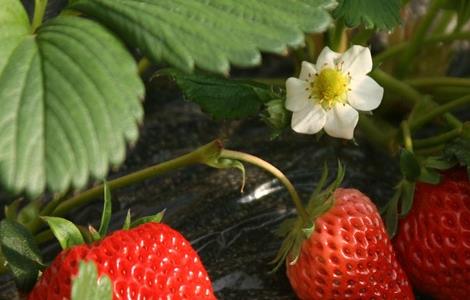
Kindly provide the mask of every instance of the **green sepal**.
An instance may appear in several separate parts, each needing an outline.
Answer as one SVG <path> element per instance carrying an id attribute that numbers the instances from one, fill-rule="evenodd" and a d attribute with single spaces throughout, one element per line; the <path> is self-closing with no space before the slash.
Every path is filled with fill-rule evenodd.
<path id="1" fill-rule="evenodd" d="M 131 223 L 130 228 L 133 228 L 143 224 L 151 222 L 160 223 L 162 220 L 164 216 L 166 210 L 162 210 L 162 211 L 154 215 L 150 216 L 143 217 L 138 219 Z"/>
<path id="2" fill-rule="evenodd" d="M 400 206 L 399 216 L 404 217 L 408 214 L 412 207 L 414 199 L 415 185 L 415 183 L 404 180 L 401 185 Z"/>
<path id="3" fill-rule="evenodd" d="M 245 185 L 246 181 L 246 173 L 245 168 L 242 162 L 233 159 L 217 157 L 205 163 L 207 164 L 207 165 L 214 168 L 223 169 L 228 169 L 232 168 L 237 169 L 241 172 L 242 176 L 242 180 L 241 191 L 242 193 L 244 190 Z"/>
<path id="4" fill-rule="evenodd" d="M 6 219 L 13 221 L 17 219 L 18 209 L 21 203 L 21 199 L 17 199 L 10 203 L 10 204 L 5 206 L 4 209 L 4 214 Z"/>
<path id="5" fill-rule="evenodd" d="M 9 268 L 15 276 L 16 283 L 18 288 L 23 291 L 29 291 L 34 285 L 37 279 L 39 272 L 44 266 L 40 251 L 30 231 L 26 229 L 23 225 L 15 221 L 5 219 L 0 222 L 0 240 L 1 252 L 6 260 Z"/>
<path id="6" fill-rule="evenodd" d="M 387 231 L 391 239 L 392 238 L 393 238 L 396 233 L 398 225 L 398 206 L 400 198 L 402 192 L 401 188 L 398 188 L 395 193 L 394 195 L 387 205 L 385 212 L 385 217 L 384 219 Z"/>
<path id="7" fill-rule="evenodd" d="M 421 167 L 418 161 L 413 153 L 405 149 L 402 149 L 400 153 L 400 168 L 401 172 L 406 179 L 410 181 L 416 181 L 420 175 L 421 171 Z"/>
<path id="8" fill-rule="evenodd" d="M 70 221 L 63 218 L 57 217 L 46 217 L 44 216 L 40 218 L 47 222 L 52 231 L 54 235 L 57 239 L 63 250 L 72 247 L 76 245 L 83 244 L 85 243 L 84 239 L 80 231 L 77 226 Z"/>
<path id="9" fill-rule="evenodd" d="M 109 187 L 105 181 L 104 186 L 104 202 L 102 215 L 100 225 L 98 232 L 101 237 L 105 236 L 107 235 L 110 221 L 112 212 L 112 202 L 111 195 Z"/>
<path id="10" fill-rule="evenodd" d="M 26 224 L 38 218 L 41 206 L 40 202 L 36 200 L 32 200 L 18 212 L 17 219 L 18 222 L 22 224 Z"/>
<path id="11" fill-rule="evenodd" d="M 82 236 L 85 242 L 85 243 L 90 244 L 96 241 L 101 239 L 98 232 L 90 225 L 88 227 L 79 225 L 76 227 L 79 229 Z"/>
<path id="12" fill-rule="evenodd" d="M 271 135 L 271 139 L 274 139 L 280 136 L 285 129 L 288 128 L 291 114 L 285 107 L 285 99 L 275 99 L 265 103 L 265 108 L 261 115 L 261 119 L 270 127 L 272 131 Z"/>
<path id="13" fill-rule="evenodd" d="M 98 272 L 95 263 L 91 261 L 87 262 L 81 261 L 79 265 L 79 269 L 78 274 L 72 281 L 71 297 L 72 300 L 86 300 L 93 299 L 108 300 L 112 300 L 113 296 L 113 292 L 112 285 L 110 278 L 106 275 L 101 275 L 98 279 Z"/>
<path id="14" fill-rule="evenodd" d="M 423 167 L 422 166 L 420 175 L 417 180 L 417 181 L 435 185 L 439 183 L 441 179 L 441 175 L 435 170 L 430 168 Z"/>
<path id="15" fill-rule="evenodd" d="M 461 135 L 457 138 L 453 140 L 445 146 L 443 155 L 447 160 L 451 161 L 455 161 L 461 166 L 466 166 L 469 177 L 470 179 L 470 121 L 464 123 Z"/>
<path id="16" fill-rule="evenodd" d="M 131 225 L 131 214 L 130 209 L 128 209 L 125 220 L 122 227 L 123 230 L 126 230 L 130 229 Z"/>
<path id="17" fill-rule="evenodd" d="M 328 168 L 325 162 L 321 177 L 314 191 L 306 208 L 306 210 L 310 218 L 309 222 L 306 225 L 301 218 L 286 219 L 281 225 L 277 233 L 285 238 L 276 256 L 271 263 L 274 264 L 273 272 L 277 270 L 286 260 L 288 264 L 295 264 L 298 260 L 303 242 L 310 237 L 314 232 L 316 219 L 320 217 L 331 209 L 334 204 L 334 192 L 341 184 L 345 174 L 345 169 L 341 162 L 338 161 L 337 175 L 335 179 L 324 189 L 328 176 Z"/>

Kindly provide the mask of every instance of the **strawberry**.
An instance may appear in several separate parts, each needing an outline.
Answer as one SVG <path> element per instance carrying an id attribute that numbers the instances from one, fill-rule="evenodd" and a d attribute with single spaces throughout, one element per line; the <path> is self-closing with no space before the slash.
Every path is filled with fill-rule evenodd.
<path id="1" fill-rule="evenodd" d="M 110 278 L 113 285 L 113 299 L 141 299 L 215 299 L 208 275 L 197 254 L 190 244 L 181 234 L 164 224 L 150 222 L 128 230 L 120 230 L 115 232 L 102 240 L 91 245 L 79 245 L 62 251 L 45 271 L 29 295 L 29 300 L 56 300 L 70 299 L 72 278 L 77 274 L 79 261 L 93 261 L 97 265 L 99 275 L 106 274 Z"/>
<path id="2" fill-rule="evenodd" d="M 316 204 L 317 214 L 310 209 L 314 206 L 309 205 L 309 216 L 313 215 L 312 232 L 299 243 L 299 250 L 288 253 L 286 264 L 288 278 L 294 291 L 300 299 L 397 299 L 401 300 L 414 299 L 413 293 L 406 276 L 398 262 L 390 240 L 387 234 L 379 213 L 376 207 L 367 196 L 354 189 L 344 189 L 338 188 L 327 197 L 331 203 L 322 210 L 318 200 Z"/>
<path id="3" fill-rule="evenodd" d="M 408 215 L 400 221 L 398 233 L 394 240 L 394 245 L 397 251 L 397 255 L 414 286 L 421 291 L 431 295 L 438 299 L 467 299 L 470 291 L 470 183 L 465 168 L 454 168 L 442 173 L 441 182 L 436 185 L 421 183 L 416 184 L 413 207 Z"/>

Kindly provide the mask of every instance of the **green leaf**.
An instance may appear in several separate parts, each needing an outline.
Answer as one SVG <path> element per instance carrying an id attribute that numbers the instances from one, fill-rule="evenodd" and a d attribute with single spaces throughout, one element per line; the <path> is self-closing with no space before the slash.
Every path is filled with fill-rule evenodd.
<path id="1" fill-rule="evenodd" d="M 400 168 L 403 175 L 407 180 L 412 181 L 416 181 L 416 180 L 419 176 L 421 171 L 421 167 L 419 163 L 413 153 L 405 149 L 402 149 L 400 155 Z"/>
<path id="2" fill-rule="evenodd" d="M 8 43 L 0 42 L 0 184 L 13 193 L 27 192 L 32 198 L 43 192 L 47 186 L 52 192 L 64 192 L 72 186 L 78 189 L 84 187 L 90 176 L 101 179 L 106 175 L 110 164 L 119 165 L 125 157 L 126 141 L 134 142 L 138 136 L 138 123 L 142 120 L 143 112 L 140 100 L 144 93 L 144 87 L 138 75 L 136 63 L 122 44 L 102 26 L 90 20 L 73 16 L 62 16 L 47 22 L 33 35 L 26 34 L 30 29 L 21 17 L 14 18 L 3 11 L 4 2 L 12 14 L 22 16 L 25 10 L 12 4 L 10 0 L 0 0 L 1 11 L 0 16 L 0 37 L 11 35 L 12 27 L 17 34 Z M 3 58 L 4 53 L 9 60 Z"/>
<path id="3" fill-rule="evenodd" d="M 72 289 L 71 300 L 85 300 L 94 299 L 107 300 L 111 300 L 113 296 L 113 292 L 111 280 L 107 275 L 102 275 L 98 280 L 98 273 L 97 268 L 94 262 L 80 262 L 78 274 L 72 281 Z"/>
<path id="4" fill-rule="evenodd" d="M 140 48 L 145 55 L 153 61 L 158 63 L 164 61 L 184 71 L 191 71 L 196 66 L 206 70 L 222 73 L 228 73 L 230 63 L 240 66 L 252 66 L 260 63 L 261 57 L 259 50 L 282 54 L 286 52 L 287 47 L 301 46 L 304 41 L 304 33 L 325 31 L 332 20 L 327 11 L 335 5 L 335 0 L 209 0 L 204 1 L 184 0 L 76 0 L 69 7 L 84 12 L 105 24 L 120 35 L 131 45 Z"/>
<path id="5" fill-rule="evenodd" d="M 131 223 L 130 228 L 133 228 L 143 224 L 151 222 L 160 223 L 164 216 L 165 212 L 165 210 L 162 211 L 152 216 L 148 216 L 140 218 L 135 221 Z"/>
<path id="6" fill-rule="evenodd" d="M 61 245 L 62 249 L 66 249 L 72 247 L 76 245 L 84 244 L 85 242 L 81 233 L 77 226 L 70 221 L 63 218 L 57 217 L 40 217 L 47 222 L 53 233 Z"/>
<path id="7" fill-rule="evenodd" d="M 338 0 L 339 6 L 333 11 L 333 16 L 338 19 L 343 18 L 346 25 L 350 27 L 355 27 L 363 24 L 367 29 L 374 28 L 381 30 L 390 30 L 399 25 L 401 21 L 400 14 L 400 4 L 401 0 Z"/>
<path id="8" fill-rule="evenodd" d="M 104 203 L 102 215 L 100 225 L 98 232 L 100 237 L 102 237 L 106 235 L 108 231 L 110 220 L 111 219 L 112 207 L 111 195 L 109 187 L 105 182 L 104 185 Z"/>
<path id="9" fill-rule="evenodd" d="M 249 117 L 258 114 L 263 103 L 279 97 L 279 95 L 275 94 L 269 86 L 262 84 L 250 81 L 232 80 L 218 77 L 195 74 L 190 75 L 179 72 L 175 70 L 163 70 L 156 75 L 167 75 L 174 79 L 176 83 L 183 93 L 186 100 L 194 102 L 201 106 L 202 110 L 209 114 L 216 119 L 233 119 Z"/>
<path id="10" fill-rule="evenodd" d="M 10 56 L 25 36 L 29 34 L 31 30 L 30 24 L 28 16 L 21 3 L 21 1 L 15 0 L 0 0 L 0 42 L 0 75 L 8 61 Z"/>
<path id="11" fill-rule="evenodd" d="M 19 289 L 26 291 L 30 290 L 34 286 L 39 272 L 43 267 L 41 255 L 38 246 L 37 246 L 31 233 L 22 224 L 9 220 L 4 220 L 0 222 L 0 239 L 1 251 L 8 262 L 8 266 L 16 278 L 17 285 Z"/>

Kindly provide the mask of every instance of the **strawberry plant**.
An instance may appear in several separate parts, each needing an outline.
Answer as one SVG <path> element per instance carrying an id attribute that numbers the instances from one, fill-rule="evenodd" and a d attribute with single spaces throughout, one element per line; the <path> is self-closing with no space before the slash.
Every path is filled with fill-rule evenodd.
<path id="1" fill-rule="evenodd" d="M 470 86 L 467 42 L 470 38 L 470 0 L 240 0 L 0 0 L 0 202 L 4 208 L 0 217 L 0 273 L 14 276 L 17 289 L 32 299 L 151 299 L 155 298 L 210 299 L 223 296 L 209 279 L 213 274 L 182 234 L 159 222 L 163 214 L 132 220 L 129 211 L 122 229 L 109 233 L 111 214 L 110 193 L 178 169 L 201 165 L 217 169 L 236 169 L 242 174 L 241 191 L 250 190 L 250 164 L 272 175 L 288 193 L 297 216 L 288 219 L 289 211 L 282 212 L 280 234 L 284 239 L 275 260 L 276 275 L 256 274 L 252 276 L 276 276 L 288 282 L 299 299 L 417 299 L 463 299 L 470 288 L 468 276 L 468 223 L 470 159 Z M 380 178 L 396 188 L 371 197 L 342 182 L 346 172 L 339 161 L 336 179 L 329 178 L 326 166 L 308 201 L 306 187 L 290 180 L 278 167 L 254 155 L 225 148 L 237 137 L 244 142 L 237 146 L 252 153 L 253 140 L 264 141 L 266 148 L 306 140 L 338 160 L 341 152 L 373 147 L 393 176 Z M 200 133 L 197 126 L 178 127 L 174 115 L 193 116 L 176 100 L 165 122 L 152 117 L 149 108 L 167 102 L 166 93 L 183 98 L 196 111 L 211 119 L 214 131 Z M 145 143 L 148 123 L 160 126 L 165 136 L 150 149 L 166 152 L 158 164 L 153 156 L 137 168 L 123 166 L 128 153 Z M 105 194 L 100 226 L 73 225 L 75 215 Z M 166 148 L 180 136 L 186 153 L 174 153 Z M 303 160 L 301 151 L 287 151 L 279 161 Z M 43 255 L 54 243 L 54 235 L 63 250 L 57 255 Z M 323 160 L 304 166 L 306 172 L 321 172 Z M 193 132 L 212 142 L 197 147 L 191 138 Z M 210 188 L 230 191 L 223 178 Z M 262 189 L 242 202 L 273 191 Z M 186 201 L 167 204 L 169 212 Z M 215 212 L 208 228 L 219 222 Z M 237 207 L 214 204 L 236 212 Z M 366 163 L 357 172 L 372 167 Z M 177 218 L 189 218 L 187 212 Z M 176 188 L 171 193 L 185 193 Z"/>

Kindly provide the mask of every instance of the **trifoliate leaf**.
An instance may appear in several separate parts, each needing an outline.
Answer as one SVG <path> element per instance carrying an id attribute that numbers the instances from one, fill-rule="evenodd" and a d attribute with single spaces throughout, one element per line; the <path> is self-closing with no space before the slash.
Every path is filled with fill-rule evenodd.
<path id="1" fill-rule="evenodd" d="M 106 275 L 102 275 L 99 279 L 97 268 L 94 262 L 80 262 L 78 274 L 73 280 L 72 285 L 71 300 L 89 300 L 94 299 L 107 300 L 111 300 L 113 296 L 112 290 L 112 284 L 110 278 Z"/>
<path id="2" fill-rule="evenodd" d="M 247 117 L 256 115 L 260 110 L 263 103 L 273 99 L 279 98 L 279 95 L 273 92 L 270 86 L 250 81 L 233 80 L 212 76 L 193 74 L 189 75 L 173 70 L 166 70 L 159 73 L 171 76 L 183 93 L 186 100 L 195 102 L 201 106 L 202 110 L 209 114 L 216 119 L 234 119 Z"/>
<path id="3" fill-rule="evenodd" d="M 346 25 L 350 27 L 355 27 L 363 24 L 366 28 L 375 28 L 381 30 L 390 30 L 399 25 L 401 20 L 400 15 L 400 5 L 401 0 L 338 0 L 338 7 L 333 11 L 333 16 L 338 19 L 343 18 Z"/>
<path id="4" fill-rule="evenodd" d="M 125 156 L 126 141 L 133 142 L 138 138 L 138 123 L 142 120 L 143 112 L 140 100 L 144 93 L 144 87 L 138 75 L 136 63 L 120 41 L 99 24 L 90 20 L 73 16 L 62 16 L 47 22 L 33 34 L 28 33 L 31 29 L 25 12 L 18 0 L 0 0 L 0 175 L 0 184 L 13 193 L 26 192 L 33 197 L 43 192 L 47 186 L 54 192 L 64 192 L 71 186 L 78 188 L 85 186 L 90 175 L 100 179 L 107 175 L 109 164 L 116 165 L 122 162 Z"/>
<path id="5" fill-rule="evenodd" d="M 332 19 L 326 10 L 333 8 L 336 2 L 332 0 L 209 0 L 203 1 L 189 0 L 76 0 L 71 3 L 70 8 L 78 10 L 99 20 L 121 36 L 131 45 L 140 48 L 144 54 L 154 62 L 166 62 L 182 70 L 191 71 L 196 66 L 206 70 L 222 73 L 228 73 L 230 63 L 240 66 L 253 66 L 261 61 L 259 50 L 277 53 L 285 53 L 288 46 L 298 46 L 304 43 L 304 33 L 325 31 Z"/>
<path id="6" fill-rule="evenodd" d="M 0 224 L 0 240 L 1 252 L 7 261 L 8 262 L 8 266 L 16 278 L 16 282 L 19 289 L 26 291 L 30 290 L 34 286 L 39 272 L 43 266 L 40 251 L 34 240 L 32 235 L 22 224 L 9 220 L 3 220 Z"/>
<path id="7" fill-rule="evenodd" d="M 58 217 L 40 217 L 47 222 L 53 233 L 61 245 L 62 249 L 66 249 L 72 247 L 76 245 L 84 244 L 85 242 L 83 238 L 82 234 L 76 225 L 66 219 Z"/>

